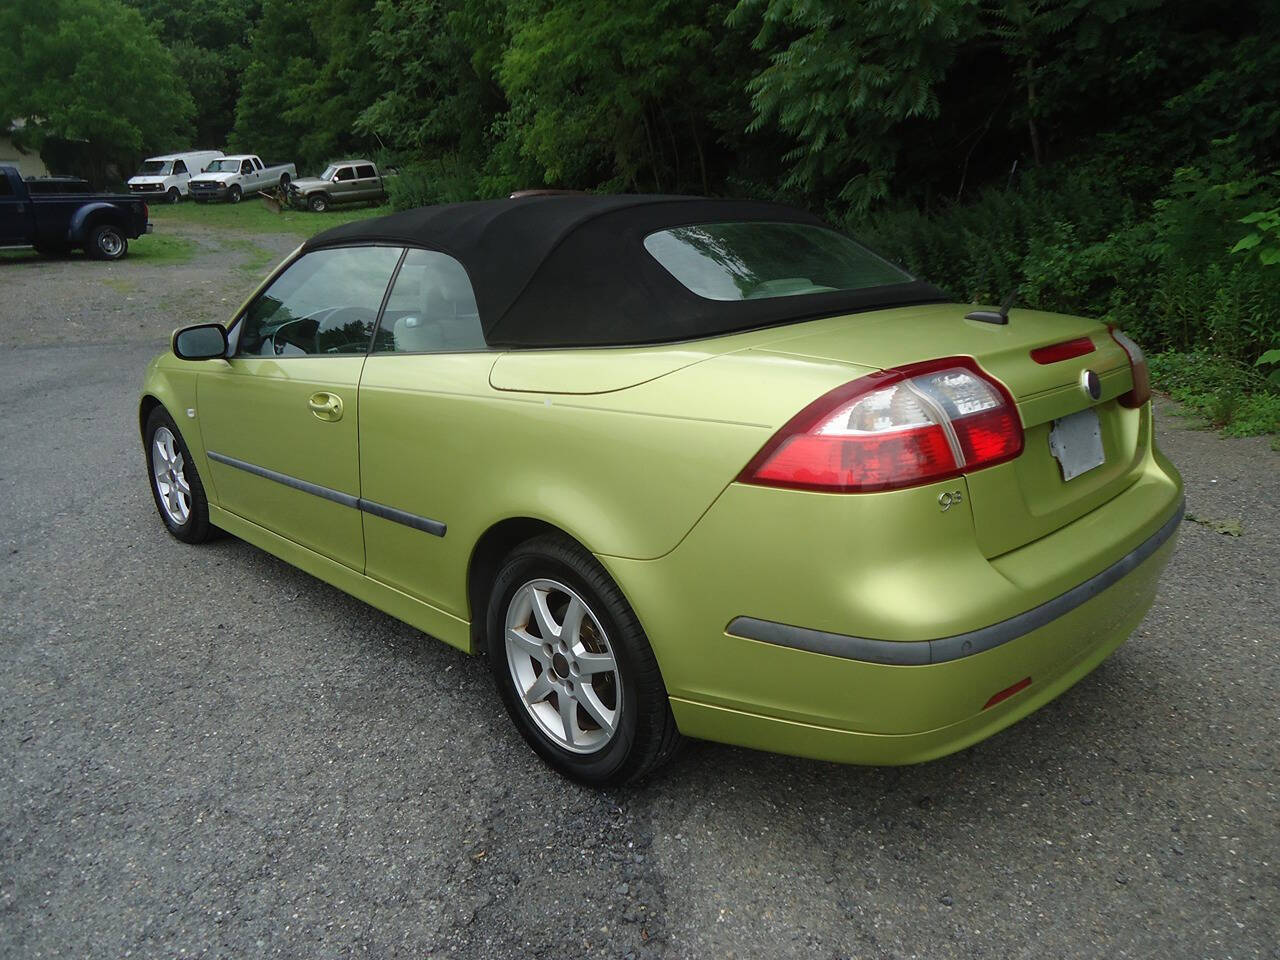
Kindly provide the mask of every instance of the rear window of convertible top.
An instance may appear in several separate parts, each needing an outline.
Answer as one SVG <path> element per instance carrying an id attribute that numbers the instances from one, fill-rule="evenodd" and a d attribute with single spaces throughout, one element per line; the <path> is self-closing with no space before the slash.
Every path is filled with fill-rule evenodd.
<path id="1" fill-rule="evenodd" d="M 684 286 L 702 298 L 719 301 L 741 301 L 860 289 L 913 282 L 912 276 L 856 242 L 832 230 L 810 224 L 754 221 L 698 224 L 667 229 L 649 234 L 644 241 L 645 249 Z"/>

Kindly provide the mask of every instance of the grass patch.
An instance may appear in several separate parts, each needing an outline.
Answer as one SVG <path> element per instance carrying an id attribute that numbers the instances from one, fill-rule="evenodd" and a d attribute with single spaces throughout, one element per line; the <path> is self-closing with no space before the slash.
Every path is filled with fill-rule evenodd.
<path id="1" fill-rule="evenodd" d="M 1280 391 L 1255 369 L 1235 361 L 1205 353 L 1162 353 L 1149 358 L 1153 386 L 1166 392 L 1188 412 L 1228 436 L 1279 435 L 1272 439 L 1272 449 L 1280 449 Z"/>
<path id="2" fill-rule="evenodd" d="M 185 237 L 161 234 L 149 234 L 129 242 L 130 246 L 125 259 L 140 260 L 150 265 L 179 264 L 188 262 L 195 256 L 197 249 L 196 243 Z"/>
<path id="3" fill-rule="evenodd" d="M 322 213 L 294 210 L 284 211 L 278 214 L 271 212 L 259 198 L 252 198 L 239 204 L 219 203 L 199 204 L 189 200 L 175 205 L 157 205 L 150 208 L 151 219 L 155 224 L 178 223 L 256 233 L 287 233 L 306 238 L 337 225 L 357 220 L 369 219 L 392 212 L 389 206 L 370 207 L 361 205 L 341 207 Z"/>

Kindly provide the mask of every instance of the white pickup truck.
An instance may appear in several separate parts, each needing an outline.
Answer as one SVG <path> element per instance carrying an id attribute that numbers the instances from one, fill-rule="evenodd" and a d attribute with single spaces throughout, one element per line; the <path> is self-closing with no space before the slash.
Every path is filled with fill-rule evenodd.
<path id="1" fill-rule="evenodd" d="M 227 155 L 213 161 L 202 173 L 191 177 L 188 186 L 190 196 L 197 202 L 207 202 L 213 200 L 225 200 L 237 204 L 245 195 L 261 191 L 271 191 L 279 187 L 287 190 L 289 183 L 297 176 L 295 165 L 291 163 L 266 166 L 257 155 Z"/>

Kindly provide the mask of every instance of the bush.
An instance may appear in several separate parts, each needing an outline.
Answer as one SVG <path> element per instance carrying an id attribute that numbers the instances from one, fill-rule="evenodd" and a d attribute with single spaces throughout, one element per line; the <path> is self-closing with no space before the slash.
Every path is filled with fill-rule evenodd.
<path id="1" fill-rule="evenodd" d="M 1190 411 L 1229 435 L 1246 436 L 1280 432 L 1280 392 L 1257 368 L 1205 352 L 1171 353 L 1151 355 L 1149 361 L 1153 385 L 1166 392 Z"/>

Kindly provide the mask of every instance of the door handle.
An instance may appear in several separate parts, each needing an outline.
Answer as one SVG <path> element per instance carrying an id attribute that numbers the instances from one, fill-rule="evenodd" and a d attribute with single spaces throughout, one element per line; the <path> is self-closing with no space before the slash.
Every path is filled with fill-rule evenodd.
<path id="1" fill-rule="evenodd" d="M 308 407 L 315 416 L 322 420 L 332 422 L 340 420 L 343 414 L 343 403 L 341 398 L 335 394 L 321 391 L 310 396 L 308 400 Z"/>

